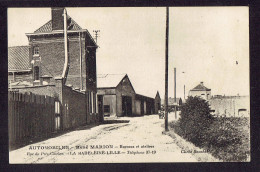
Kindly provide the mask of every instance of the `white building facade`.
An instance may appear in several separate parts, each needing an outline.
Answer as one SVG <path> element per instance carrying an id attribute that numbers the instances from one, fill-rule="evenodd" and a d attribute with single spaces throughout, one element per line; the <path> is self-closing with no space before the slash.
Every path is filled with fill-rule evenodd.
<path id="1" fill-rule="evenodd" d="M 204 86 L 203 82 L 201 82 L 201 83 L 189 91 L 189 96 L 193 96 L 193 97 L 197 96 L 202 98 L 206 100 L 212 99 L 211 98 L 211 89 L 208 88 Z"/>

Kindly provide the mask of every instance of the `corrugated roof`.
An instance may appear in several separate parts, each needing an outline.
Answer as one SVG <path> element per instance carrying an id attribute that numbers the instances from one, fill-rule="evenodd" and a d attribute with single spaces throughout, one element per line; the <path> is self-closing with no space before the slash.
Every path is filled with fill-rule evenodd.
<path id="1" fill-rule="evenodd" d="M 12 71 L 16 70 L 19 71 L 24 70 L 28 70 L 30 69 L 29 54 L 29 46 L 16 46 L 14 47 L 8 47 L 8 71 Z"/>
<path id="2" fill-rule="evenodd" d="M 209 91 L 212 90 L 208 88 L 203 85 L 203 82 L 201 82 L 201 83 L 192 89 L 190 90 L 193 91 Z"/>
<path id="3" fill-rule="evenodd" d="M 97 77 L 97 87 L 100 88 L 108 88 L 112 87 L 112 88 L 117 86 L 120 82 L 126 75 L 127 74 L 99 74 Z"/>
<path id="4" fill-rule="evenodd" d="M 33 32 L 36 33 L 45 33 L 52 32 L 52 20 L 49 21 L 45 24 L 39 28 L 35 31 Z M 71 18 L 71 24 L 68 29 L 68 30 L 72 30 L 74 31 L 83 29 L 72 19 L 72 18 L 68 16 L 68 18 Z"/>

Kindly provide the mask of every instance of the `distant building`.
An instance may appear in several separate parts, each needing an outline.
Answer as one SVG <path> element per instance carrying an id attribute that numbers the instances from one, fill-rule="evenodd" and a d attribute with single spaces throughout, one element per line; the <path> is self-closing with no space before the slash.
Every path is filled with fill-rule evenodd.
<path id="1" fill-rule="evenodd" d="M 189 96 L 193 96 L 193 97 L 197 96 L 202 98 L 206 100 L 212 99 L 211 98 L 211 89 L 208 88 L 203 85 L 203 82 L 201 82 L 201 83 L 189 91 Z"/>
<path id="2" fill-rule="evenodd" d="M 155 104 L 154 102 L 155 110 L 155 114 L 158 114 L 158 111 L 161 110 L 161 100 L 159 92 L 157 91 L 155 98 Z"/>
<path id="3" fill-rule="evenodd" d="M 175 105 L 179 106 L 182 105 L 182 99 L 180 98 L 176 98 L 176 104 L 175 102 L 175 98 L 169 97 L 168 100 L 168 105 L 170 106 Z"/>

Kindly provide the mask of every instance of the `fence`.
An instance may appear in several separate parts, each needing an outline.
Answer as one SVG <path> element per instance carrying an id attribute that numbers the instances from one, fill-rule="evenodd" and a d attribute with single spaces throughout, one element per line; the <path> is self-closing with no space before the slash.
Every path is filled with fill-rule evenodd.
<path id="1" fill-rule="evenodd" d="M 10 91 L 8 93 L 8 122 L 9 144 L 10 146 L 25 143 L 33 139 L 49 137 L 55 129 L 55 102 L 53 97 L 46 96 L 42 95 L 37 95 L 30 93 L 31 94 L 24 93 L 26 94 Z"/>

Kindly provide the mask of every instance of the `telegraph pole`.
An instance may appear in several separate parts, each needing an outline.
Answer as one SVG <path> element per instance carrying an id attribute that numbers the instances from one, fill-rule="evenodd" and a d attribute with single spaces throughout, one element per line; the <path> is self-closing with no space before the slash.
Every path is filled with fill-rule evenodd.
<path id="1" fill-rule="evenodd" d="M 184 79 L 184 99 L 183 99 L 185 102 L 185 77 L 183 77 Z M 183 72 L 181 73 L 185 74 L 185 72 Z M 186 75 L 184 75 L 184 76 L 185 76 Z"/>
<path id="2" fill-rule="evenodd" d="M 99 34 L 100 30 L 93 30 L 94 34 L 95 32 L 95 37 L 96 43 L 97 45 L 97 38 L 99 37 L 98 32 Z"/>
<path id="3" fill-rule="evenodd" d="M 169 7 L 166 7 L 166 41 L 165 58 L 165 104 L 164 102 L 165 106 L 165 131 L 169 131 L 168 126 L 168 42 L 169 26 Z"/>
<path id="4" fill-rule="evenodd" d="M 184 85 L 184 102 L 185 100 L 185 83 Z"/>
<path id="5" fill-rule="evenodd" d="M 174 68 L 174 93 L 175 107 L 174 105 L 175 109 L 175 119 L 177 119 L 177 110 L 176 105 L 177 107 L 176 93 L 176 68 Z"/>

